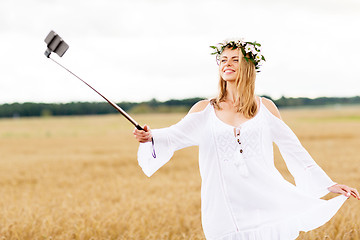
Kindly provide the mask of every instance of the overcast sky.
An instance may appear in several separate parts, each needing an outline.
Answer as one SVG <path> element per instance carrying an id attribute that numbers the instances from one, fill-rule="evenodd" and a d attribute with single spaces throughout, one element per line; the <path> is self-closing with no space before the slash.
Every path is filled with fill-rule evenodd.
<path id="1" fill-rule="evenodd" d="M 50 55 L 84 79 L 109 98 L 115 101 L 144 101 L 154 98 L 165 100 L 172 98 L 204 97 L 209 98 L 217 94 L 218 76 L 217 65 L 209 47 L 227 38 L 243 37 L 247 40 L 260 42 L 267 61 L 256 78 L 256 94 L 261 95 L 266 94 L 276 99 L 283 95 L 288 97 L 349 96 L 360 95 L 360 43 L 360 3 L 356 0 L 303 0 L 299 1 L 281 0 L 272 1 L 266 0 L 251 1 L 233 0 L 210 1 L 190 0 L 175 1 L 166 0 L 0 0 L 0 103 L 29 102 L 103 101 L 99 96 L 82 83 L 44 56 L 45 46 L 44 39 L 51 29 L 57 32 L 71 47 L 61 59 L 54 54 Z"/>

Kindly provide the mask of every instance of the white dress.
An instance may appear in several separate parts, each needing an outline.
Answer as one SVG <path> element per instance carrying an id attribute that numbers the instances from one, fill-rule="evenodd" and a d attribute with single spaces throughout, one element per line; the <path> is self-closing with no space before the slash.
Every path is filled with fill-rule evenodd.
<path id="1" fill-rule="evenodd" d="M 199 145 L 199 164 L 201 179 L 201 209 L 202 227 L 207 240 L 287 240 L 294 239 L 299 235 L 299 231 L 308 231 L 319 227 L 329 221 L 347 199 L 343 194 L 328 200 L 319 199 L 329 192 L 327 188 L 335 184 L 317 164 L 303 147 L 294 133 L 284 122 L 272 114 L 265 106 L 260 97 L 260 107 L 257 114 L 249 120 L 235 128 L 223 122 L 216 116 L 213 106 L 209 103 L 203 111 L 189 114 L 176 124 L 166 128 L 152 130 L 156 159 L 152 155 L 153 148 L 152 143 L 141 143 L 138 152 L 138 162 L 145 174 L 149 177 L 168 161 L 176 150 L 186 147 L 195 145 Z M 274 166 L 273 141 L 277 144 L 289 170 L 295 180 L 296 186 L 285 180 Z"/>

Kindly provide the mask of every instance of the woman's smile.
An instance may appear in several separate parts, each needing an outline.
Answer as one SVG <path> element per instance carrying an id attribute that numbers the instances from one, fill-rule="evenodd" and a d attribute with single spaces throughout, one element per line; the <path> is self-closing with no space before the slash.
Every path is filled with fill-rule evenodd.
<path id="1" fill-rule="evenodd" d="M 235 73 L 235 70 L 233 69 L 228 68 L 224 69 L 224 71 L 225 74 L 230 74 Z"/>

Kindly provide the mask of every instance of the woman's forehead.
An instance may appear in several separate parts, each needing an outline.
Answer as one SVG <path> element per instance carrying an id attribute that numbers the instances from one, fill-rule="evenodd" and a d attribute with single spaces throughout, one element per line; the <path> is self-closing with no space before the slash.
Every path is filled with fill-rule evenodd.
<path id="1" fill-rule="evenodd" d="M 228 48 L 224 49 L 224 50 L 221 55 L 221 57 L 232 57 L 237 56 L 238 58 L 239 54 L 239 50 L 238 48 L 233 50 L 234 49 Z"/>

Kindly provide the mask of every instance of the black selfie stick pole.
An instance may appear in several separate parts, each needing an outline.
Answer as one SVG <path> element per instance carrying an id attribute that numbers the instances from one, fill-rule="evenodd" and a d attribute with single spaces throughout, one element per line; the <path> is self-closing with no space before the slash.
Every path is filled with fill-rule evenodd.
<path id="1" fill-rule="evenodd" d="M 49 56 L 47 57 L 51 59 L 51 60 L 66 70 L 71 74 L 80 80 L 84 83 L 94 91 L 98 94 L 104 99 L 120 113 L 128 120 L 139 130 L 144 130 L 134 119 L 121 108 L 116 104 L 112 101 L 108 99 L 94 88 L 89 84 L 71 71 L 67 68 L 62 65 Z"/>
<path id="2" fill-rule="evenodd" d="M 45 52 L 45 56 L 66 70 L 71 74 L 80 80 L 84 83 L 104 99 L 120 113 L 128 120 L 139 130 L 144 130 L 135 120 L 116 104 L 112 101 L 108 99 L 99 92 L 89 84 L 82 79 L 67 68 L 62 65 L 50 57 L 51 53 L 54 52 L 60 56 L 61 57 L 62 57 L 69 47 L 69 45 L 63 41 L 63 39 L 57 34 L 53 31 L 51 31 L 46 38 L 45 41 L 47 45 L 47 49 Z M 152 154 L 153 158 L 156 158 L 156 155 L 154 145 L 154 141 L 152 137 L 152 147 L 153 149 Z"/>
<path id="3" fill-rule="evenodd" d="M 46 38 L 45 41 L 47 44 L 47 49 L 45 52 L 45 56 L 53 61 L 60 66 L 66 70 L 71 74 L 80 80 L 84 83 L 103 98 L 120 113 L 128 120 L 139 130 L 144 130 L 134 119 L 121 108 L 116 104 L 112 101 L 108 99 L 89 84 L 71 71 L 50 57 L 51 53 L 54 52 L 60 56 L 61 57 L 62 57 L 69 47 L 67 43 L 65 43 L 61 37 L 53 31 L 51 31 Z"/>

